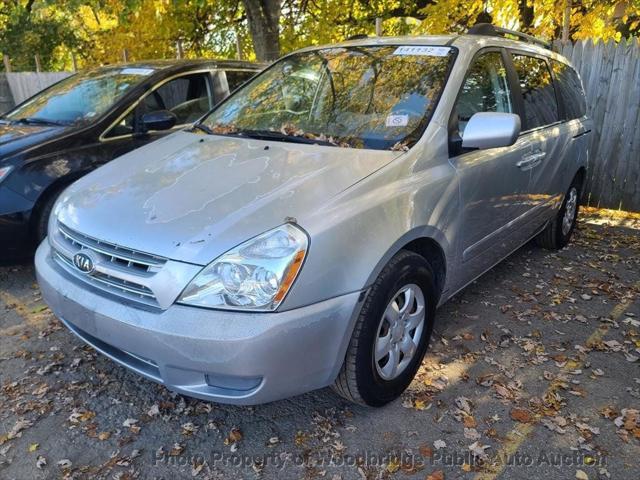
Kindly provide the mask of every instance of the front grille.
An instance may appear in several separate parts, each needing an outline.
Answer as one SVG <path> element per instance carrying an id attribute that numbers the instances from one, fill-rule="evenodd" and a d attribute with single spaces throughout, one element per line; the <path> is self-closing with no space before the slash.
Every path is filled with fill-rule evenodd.
<path id="1" fill-rule="evenodd" d="M 129 268 L 134 268 L 140 270 L 148 271 L 153 267 L 161 267 L 166 261 L 166 259 L 113 244 L 102 241 L 75 231 L 59 223 L 58 227 L 61 234 L 71 245 L 92 250 L 110 257 L 110 262 Z"/>
<path id="2" fill-rule="evenodd" d="M 78 232 L 58 222 L 56 235 L 51 243 L 56 261 L 77 279 L 109 293 L 151 306 L 158 307 L 158 302 L 152 290 L 144 284 L 163 267 L 167 259 L 100 240 Z M 73 260 L 74 255 L 79 252 L 90 253 L 95 262 L 95 270 L 88 274 L 81 271 L 74 265 Z"/>

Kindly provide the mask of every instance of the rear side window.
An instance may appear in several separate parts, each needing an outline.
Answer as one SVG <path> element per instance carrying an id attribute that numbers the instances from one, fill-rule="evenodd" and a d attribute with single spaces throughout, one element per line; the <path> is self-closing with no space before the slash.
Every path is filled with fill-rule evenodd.
<path id="1" fill-rule="evenodd" d="M 559 119 L 556 95 L 549 69 L 545 60 L 539 58 L 517 54 L 513 54 L 513 61 L 518 76 L 524 103 L 525 125 L 526 130 L 544 126 L 557 122 Z"/>
<path id="2" fill-rule="evenodd" d="M 254 76 L 256 72 L 252 71 L 232 70 L 226 70 L 226 75 L 229 91 L 232 92 L 235 90 L 249 79 Z"/>
<path id="3" fill-rule="evenodd" d="M 509 113 L 513 112 L 511 96 L 506 71 L 500 52 L 490 52 L 481 55 L 475 59 L 470 67 L 456 104 L 456 111 L 459 135 L 463 136 L 466 125 L 473 114 L 480 112 L 504 112 Z"/>
<path id="4" fill-rule="evenodd" d="M 153 92 L 144 99 L 144 104 L 146 111 L 163 110 L 168 110 L 175 114 L 177 118 L 176 124 L 180 125 L 194 122 L 206 113 L 211 107 L 208 82 L 207 81 L 208 74 L 204 73 L 199 73 L 177 78 L 166 83 Z"/>
<path id="5" fill-rule="evenodd" d="M 562 98 L 565 109 L 565 120 L 569 120 L 582 117 L 586 114 L 586 98 L 578 75 L 573 68 L 559 61 L 551 60 L 551 63 L 560 97 Z"/>

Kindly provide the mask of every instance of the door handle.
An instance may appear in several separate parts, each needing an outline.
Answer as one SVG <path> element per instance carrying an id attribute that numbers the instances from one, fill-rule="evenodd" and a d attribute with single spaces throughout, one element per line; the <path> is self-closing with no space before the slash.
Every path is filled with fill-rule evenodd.
<path id="1" fill-rule="evenodd" d="M 536 152 L 522 157 L 522 160 L 518 161 L 515 165 L 519 168 L 523 170 L 528 170 L 534 168 L 539 165 L 546 156 L 546 152 Z"/>

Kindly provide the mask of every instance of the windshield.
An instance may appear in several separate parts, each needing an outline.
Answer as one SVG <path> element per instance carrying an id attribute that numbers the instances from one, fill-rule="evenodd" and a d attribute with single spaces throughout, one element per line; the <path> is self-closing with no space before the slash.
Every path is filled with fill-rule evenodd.
<path id="1" fill-rule="evenodd" d="M 453 57 L 453 50 L 448 47 L 414 46 L 365 46 L 331 48 L 299 53 L 286 57 L 248 83 L 202 121 L 201 129 L 215 134 L 248 136 L 286 141 L 302 141 L 354 148 L 405 150 L 419 138 L 427 124 L 446 79 L 448 69 Z"/>
<path id="2" fill-rule="evenodd" d="M 150 68 L 142 68 L 125 67 L 121 68 L 102 68 L 74 75 L 56 84 L 32 98 L 3 117 L 5 120 L 29 123 L 47 123 L 69 125 L 75 125 L 89 123 L 104 113 L 120 98 L 132 88 L 155 71 Z"/>

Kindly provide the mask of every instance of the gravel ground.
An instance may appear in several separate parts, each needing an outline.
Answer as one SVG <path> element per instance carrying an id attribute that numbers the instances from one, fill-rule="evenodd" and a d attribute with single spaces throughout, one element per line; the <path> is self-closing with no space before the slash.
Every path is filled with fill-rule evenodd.
<path id="1" fill-rule="evenodd" d="M 593 210 L 584 214 L 571 246 L 554 254 L 528 244 L 440 308 L 431 347 L 414 382 L 401 399 L 379 410 L 350 405 L 327 389 L 258 407 L 235 407 L 203 402 L 177 395 L 120 367 L 85 346 L 61 326 L 42 301 L 31 266 L 0 266 L 0 479 L 79 478 L 314 478 L 327 479 L 396 478 L 445 479 L 466 478 L 635 479 L 639 478 L 640 433 L 640 218 Z"/>

